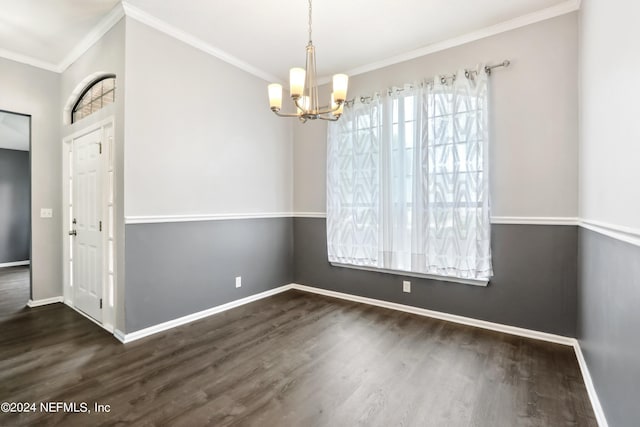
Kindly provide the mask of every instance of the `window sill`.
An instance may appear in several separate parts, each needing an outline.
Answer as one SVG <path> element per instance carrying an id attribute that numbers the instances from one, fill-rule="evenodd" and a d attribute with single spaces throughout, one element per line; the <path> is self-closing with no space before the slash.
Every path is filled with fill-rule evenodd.
<path id="1" fill-rule="evenodd" d="M 468 279 L 449 276 L 419 273 L 399 270 L 385 269 L 363 266 L 330 262 L 331 266 L 367 271 L 376 272 L 401 276 L 422 278 L 434 280 L 451 282 L 484 287 L 488 286 L 489 280 L 487 279 Z"/>

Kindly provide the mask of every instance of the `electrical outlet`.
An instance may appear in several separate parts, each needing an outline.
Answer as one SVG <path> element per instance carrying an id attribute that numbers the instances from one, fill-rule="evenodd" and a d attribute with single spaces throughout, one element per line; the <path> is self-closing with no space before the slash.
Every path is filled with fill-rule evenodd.
<path id="1" fill-rule="evenodd" d="M 412 292 L 411 291 L 411 282 L 409 281 L 403 281 L 403 292 L 408 293 Z"/>
<path id="2" fill-rule="evenodd" d="M 235 286 L 236 288 L 240 288 L 241 287 L 241 283 L 242 279 L 241 276 L 239 276 L 235 278 Z"/>
<path id="3" fill-rule="evenodd" d="M 51 208 L 41 208 L 40 215 L 41 218 L 52 218 L 53 216 L 53 212 Z"/>

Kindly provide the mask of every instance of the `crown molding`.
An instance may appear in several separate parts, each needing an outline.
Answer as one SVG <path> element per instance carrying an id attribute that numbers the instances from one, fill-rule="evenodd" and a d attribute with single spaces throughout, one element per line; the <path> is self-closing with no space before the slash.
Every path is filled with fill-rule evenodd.
<path id="1" fill-rule="evenodd" d="M 253 66 L 226 52 L 209 44 L 201 39 L 190 34 L 132 5 L 126 1 L 122 2 L 126 16 L 155 29 L 193 47 L 213 56 L 263 80 L 270 82 L 277 82 L 282 83 L 280 79 L 258 68 Z"/>
<path id="2" fill-rule="evenodd" d="M 446 40 L 434 43 L 418 49 L 348 70 L 345 74 L 352 76 L 362 74 L 420 57 L 455 47 L 512 30 L 549 19 L 564 15 L 575 11 L 580 10 L 581 0 L 566 0 L 563 3 L 490 26 L 456 37 Z M 330 83 L 331 79 L 330 75 L 318 79 L 318 85 Z"/>
<path id="3" fill-rule="evenodd" d="M 2 58 L 28 65 L 45 70 L 54 72 L 58 73 L 59 71 L 57 65 L 49 62 L 40 60 L 32 57 L 4 49 L 0 49 L 0 58 Z"/>
<path id="4" fill-rule="evenodd" d="M 118 3 L 66 56 L 57 66 L 58 72 L 63 72 L 86 52 L 98 41 L 115 25 L 125 16 L 122 3 Z"/>

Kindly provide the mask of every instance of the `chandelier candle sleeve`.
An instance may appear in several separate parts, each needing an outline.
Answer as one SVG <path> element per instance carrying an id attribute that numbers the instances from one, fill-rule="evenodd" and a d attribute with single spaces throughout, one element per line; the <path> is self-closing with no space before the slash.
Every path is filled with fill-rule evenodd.
<path id="1" fill-rule="evenodd" d="M 337 104 L 334 98 L 334 94 L 332 92 L 331 97 L 331 107 L 333 114 L 333 115 L 338 116 L 342 115 L 344 110 L 344 102 L 339 104 Z"/>
<path id="2" fill-rule="evenodd" d="M 268 88 L 270 108 L 275 111 L 280 111 L 282 104 L 282 85 L 275 83 L 269 85 Z"/>
<path id="3" fill-rule="evenodd" d="M 301 68 L 290 68 L 290 91 L 291 97 L 295 98 L 303 95 L 304 89 L 305 77 L 306 73 L 305 69 Z"/>
<path id="4" fill-rule="evenodd" d="M 348 76 L 345 74 L 337 74 L 333 76 L 333 96 L 337 103 L 341 103 L 345 101 L 347 92 L 348 82 Z"/>

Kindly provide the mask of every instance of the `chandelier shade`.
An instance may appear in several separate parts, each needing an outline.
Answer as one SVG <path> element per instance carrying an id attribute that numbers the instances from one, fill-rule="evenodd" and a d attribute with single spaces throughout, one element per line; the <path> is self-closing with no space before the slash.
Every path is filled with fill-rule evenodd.
<path id="1" fill-rule="evenodd" d="M 268 85 L 269 104 L 272 111 L 280 117 L 293 117 L 298 118 L 303 122 L 318 119 L 333 121 L 338 120 L 343 112 L 344 104 L 346 100 L 348 85 L 348 76 L 344 74 L 337 74 L 333 76 L 333 89 L 329 106 L 320 106 L 318 98 L 318 89 L 316 77 L 316 64 L 315 47 L 312 42 L 312 0 L 309 0 L 309 16 L 308 27 L 309 39 L 306 49 L 306 61 L 305 68 L 294 67 L 290 69 L 289 77 L 289 92 L 295 108 L 295 113 L 282 113 L 282 85 L 277 83 Z"/>

